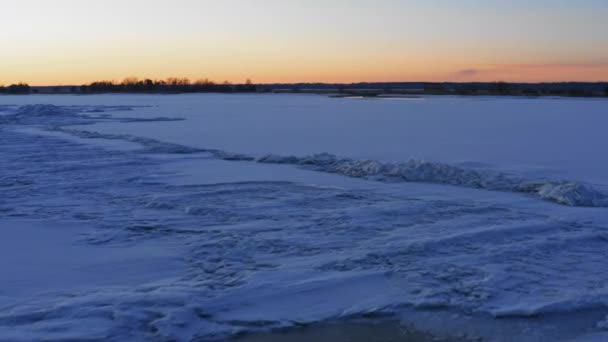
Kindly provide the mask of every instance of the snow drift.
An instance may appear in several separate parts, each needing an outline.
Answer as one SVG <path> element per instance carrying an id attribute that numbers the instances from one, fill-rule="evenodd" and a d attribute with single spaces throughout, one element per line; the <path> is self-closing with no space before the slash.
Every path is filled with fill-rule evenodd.
<path id="1" fill-rule="evenodd" d="M 482 171 L 464 168 L 443 163 L 412 160 L 402 163 L 388 163 L 372 160 L 358 160 L 347 158 L 341 158 L 332 154 L 323 153 L 305 157 L 267 155 L 256 160 L 261 163 L 290 164 L 311 167 L 320 171 L 334 173 L 352 177 L 373 179 L 383 181 L 396 181 L 433 183 L 501 191 L 528 193 L 532 194 L 542 199 L 565 205 L 572 206 L 604 207 L 608 206 L 608 195 L 579 182 L 567 181 L 535 180 L 527 180 L 521 177 L 493 171 Z"/>
<path id="2" fill-rule="evenodd" d="M 498 191 L 513 192 L 530 194 L 541 199 L 564 205 L 576 207 L 608 207 L 608 194 L 580 182 L 564 180 L 531 180 L 515 175 L 495 171 L 470 169 L 443 163 L 431 162 L 413 159 L 402 163 L 394 163 L 371 160 L 359 160 L 341 157 L 327 153 L 323 153 L 302 157 L 293 156 L 265 155 L 260 157 L 214 149 L 202 149 L 163 142 L 153 139 L 121 134 L 111 134 L 63 128 L 55 128 L 54 130 L 88 139 L 115 139 L 137 143 L 143 146 L 145 151 L 151 153 L 174 153 L 178 154 L 207 153 L 217 159 L 233 161 L 246 161 L 267 164 L 278 164 L 293 165 L 321 172 L 333 173 L 350 177 L 386 182 L 419 182 L 450 185 Z"/>

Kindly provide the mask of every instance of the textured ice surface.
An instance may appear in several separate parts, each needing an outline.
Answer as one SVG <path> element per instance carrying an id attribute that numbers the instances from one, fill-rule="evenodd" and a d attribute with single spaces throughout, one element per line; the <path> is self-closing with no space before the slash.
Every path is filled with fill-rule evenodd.
<path id="1" fill-rule="evenodd" d="M 419 182 L 443 184 L 500 191 L 507 191 L 533 194 L 538 198 L 569 206 L 608 207 L 608 194 L 581 182 L 564 180 L 528 179 L 518 175 L 487 170 L 481 170 L 442 163 L 413 160 L 401 163 L 389 163 L 373 160 L 356 160 L 348 158 L 342 158 L 332 154 L 324 153 L 302 157 L 290 156 L 266 155 L 259 157 L 213 149 L 194 148 L 130 135 L 101 133 L 82 130 L 55 128 L 54 131 L 66 133 L 87 139 L 104 139 L 119 140 L 141 144 L 146 151 L 153 153 L 198 153 L 205 152 L 220 160 L 243 161 L 253 161 L 266 164 L 283 164 L 301 166 L 318 171 L 338 174 L 356 178 L 364 178 L 387 182 Z"/>
<path id="2" fill-rule="evenodd" d="M 269 155 L 257 159 L 258 162 L 276 164 L 289 164 L 311 166 L 320 171 L 335 173 L 352 177 L 365 178 L 388 181 L 422 182 L 444 184 L 492 190 L 520 192 L 533 194 L 540 198 L 571 206 L 592 206 L 603 207 L 608 206 L 608 195 L 578 182 L 569 181 L 529 180 L 524 178 L 503 173 L 490 171 L 482 171 L 441 163 L 412 160 L 402 163 L 385 163 L 373 160 L 355 160 L 347 158 L 340 158 L 334 155 L 325 153 L 301 158 L 292 156 L 288 157 Z"/>
<path id="3" fill-rule="evenodd" d="M 391 314 L 423 329 L 439 333 L 485 337 L 501 341 L 603 340 L 608 312 L 608 220 L 601 180 L 595 172 L 574 172 L 604 167 L 598 154 L 592 164 L 562 173 L 540 167 L 530 169 L 515 167 L 502 169 L 481 155 L 462 164 L 454 160 L 432 162 L 350 153 L 331 144 L 310 153 L 300 145 L 266 148 L 240 131 L 229 134 L 240 121 L 223 112 L 224 135 L 246 141 L 224 145 L 189 136 L 179 140 L 174 132 L 181 130 L 188 136 L 188 127 L 205 132 L 205 114 L 196 120 L 189 107 L 204 113 L 217 102 L 246 109 L 281 106 L 287 114 L 305 108 L 313 117 L 295 119 L 304 127 L 324 127 L 316 113 L 325 109 L 326 100 L 315 97 L 185 96 L 119 96 L 79 97 L 0 97 L 0 103 L 32 105 L 7 107 L 0 125 L 0 233 L 4 242 L 2 272 L 20 271 L 0 285 L 0 340 L 15 341 L 50 340 L 205 340 L 222 338 L 239 332 L 292 326 L 333 319 L 378 319 Z M 361 108 L 354 115 L 374 121 L 388 119 L 377 113 L 411 107 L 408 102 L 340 100 L 343 106 Z M 605 109 L 605 102 L 575 104 L 577 100 L 554 100 L 566 108 Z M 141 148 L 117 149 L 99 140 L 125 142 Z M 487 106 L 464 100 L 455 112 Z M 522 106 L 522 102 L 500 100 L 505 111 Z M 523 102 L 527 106 L 556 110 L 552 103 Z M 33 246 L 46 246 L 36 259 L 25 252 Z M 58 263 L 65 263 L 59 283 L 52 276 Z M 572 129 L 595 120 L 573 117 Z M 263 125 L 289 125 L 280 119 Z M 45 292 L 41 283 L 56 284 Z M 55 247 L 58 255 L 43 257 Z M 267 113 L 248 113 L 265 118 Z M 35 220 L 43 226 L 26 224 Z"/>

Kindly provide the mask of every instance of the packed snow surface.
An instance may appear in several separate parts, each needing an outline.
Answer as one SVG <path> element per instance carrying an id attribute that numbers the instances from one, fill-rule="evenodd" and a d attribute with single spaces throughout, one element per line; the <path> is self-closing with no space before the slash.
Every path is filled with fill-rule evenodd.
<path id="1" fill-rule="evenodd" d="M 506 341 L 606 340 L 608 305 L 608 162 L 602 153 L 608 121 L 608 100 L 564 99 L 425 97 L 417 99 L 339 99 L 305 95 L 105 95 L 97 96 L 0 96 L 0 240 L 2 280 L 0 287 L 0 341 L 129 340 L 218 340 L 243 332 L 301 325 L 328 320 L 397 318 L 408 324 L 434 333 Z"/>

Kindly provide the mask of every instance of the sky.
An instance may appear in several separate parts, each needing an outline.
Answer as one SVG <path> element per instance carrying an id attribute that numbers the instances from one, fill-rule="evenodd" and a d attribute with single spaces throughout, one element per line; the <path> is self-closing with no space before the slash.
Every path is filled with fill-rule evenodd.
<path id="1" fill-rule="evenodd" d="M 248 77 L 257 83 L 302 82 L 421 81 L 500 81 L 523 82 L 556 81 L 608 81 L 608 0 L 458 0 L 136 0 L 0 0 L 0 84 L 27 82 L 34 85 L 82 84 L 97 80 L 121 80 L 127 77 L 162 79 L 169 77 L 207 78 L 217 81 L 243 82 Z"/>

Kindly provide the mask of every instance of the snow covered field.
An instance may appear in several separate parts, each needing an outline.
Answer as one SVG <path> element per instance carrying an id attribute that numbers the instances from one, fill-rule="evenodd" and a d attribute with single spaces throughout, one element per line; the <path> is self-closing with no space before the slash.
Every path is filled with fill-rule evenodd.
<path id="1" fill-rule="evenodd" d="M 451 97 L 373 99 L 333 98 L 311 95 L 142 95 L 50 96 L 0 96 L 0 272 L 0 341 L 59 340 L 218 340 L 244 332 L 338 320 L 401 320 L 408 326 L 436 334 L 499 341 L 607 340 L 608 332 L 608 159 L 605 155 L 608 101 L 600 99 Z"/>

